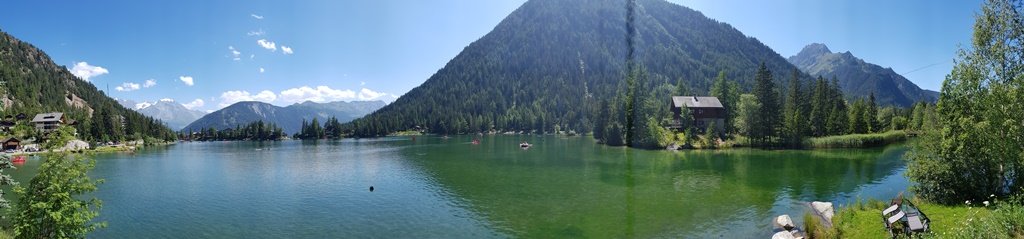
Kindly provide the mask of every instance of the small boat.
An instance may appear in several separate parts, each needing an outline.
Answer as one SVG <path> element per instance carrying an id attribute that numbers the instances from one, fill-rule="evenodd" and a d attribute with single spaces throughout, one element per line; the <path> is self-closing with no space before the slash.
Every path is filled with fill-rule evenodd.
<path id="1" fill-rule="evenodd" d="M 480 144 L 480 140 L 478 139 L 474 139 L 472 142 L 473 145 L 478 145 Z"/>
<path id="2" fill-rule="evenodd" d="M 12 160 L 11 159 L 12 163 L 24 163 L 26 160 L 25 156 L 15 156 Z"/>
<path id="3" fill-rule="evenodd" d="M 528 148 L 532 146 L 532 145 L 526 142 L 522 142 L 519 146 L 522 148 Z"/>

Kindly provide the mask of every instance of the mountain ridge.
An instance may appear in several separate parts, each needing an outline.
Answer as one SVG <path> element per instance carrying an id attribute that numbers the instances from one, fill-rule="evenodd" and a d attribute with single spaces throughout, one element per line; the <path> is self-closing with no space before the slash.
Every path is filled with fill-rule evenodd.
<path id="1" fill-rule="evenodd" d="M 205 115 L 205 112 L 194 110 L 190 110 L 183 105 L 174 101 L 160 100 L 154 103 L 149 103 L 143 107 L 136 109 L 135 110 L 143 114 L 160 120 L 169 127 L 175 130 L 179 130 Z"/>
<path id="2" fill-rule="evenodd" d="M 883 67 L 879 65 L 867 62 L 855 56 L 849 51 L 838 53 L 831 52 L 824 43 L 813 43 L 806 46 L 797 54 L 788 58 L 788 61 L 799 67 L 805 72 L 811 75 L 829 78 L 835 77 L 838 81 L 841 88 L 848 97 L 865 97 L 873 92 L 881 105 L 893 105 L 903 107 L 909 107 L 918 102 L 923 101 L 935 103 L 938 98 L 938 92 L 923 89 L 896 72 L 890 67 Z"/>
<path id="3" fill-rule="evenodd" d="M 432 133 L 469 133 L 491 130 L 524 130 L 553 131 L 555 125 L 580 132 L 590 132 L 601 100 L 611 100 L 623 83 L 626 57 L 626 0 L 535 0 L 526 2 L 504 19 L 491 31 L 472 43 L 422 84 L 414 88 L 391 104 L 372 114 L 344 126 L 353 136 L 364 137 L 382 136 L 392 132 L 424 126 Z M 782 56 L 755 38 L 747 36 L 730 25 L 708 18 L 698 11 L 661 0 L 637 0 L 635 45 L 637 60 L 647 70 L 653 90 L 664 90 L 664 86 L 682 82 L 699 94 L 706 94 L 720 71 L 746 91 L 752 88 L 756 69 L 762 62 L 770 69 L 777 86 L 791 78 L 791 72 L 796 71 L 801 80 L 809 82 L 812 77 L 800 71 Z"/>
<path id="4" fill-rule="evenodd" d="M 272 123 L 283 129 L 286 134 L 293 134 L 299 132 L 303 120 L 311 121 L 316 117 L 320 123 L 325 122 L 330 117 L 335 117 L 342 122 L 346 122 L 374 111 L 387 104 L 383 101 L 356 101 L 346 102 L 342 101 L 319 103 L 309 101 L 282 107 L 259 101 L 248 101 L 238 102 L 205 115 L 183 127 L 181 131 L 198 131 L 210 128 L 221 130 L 261 120 L 267 123 Z"/>

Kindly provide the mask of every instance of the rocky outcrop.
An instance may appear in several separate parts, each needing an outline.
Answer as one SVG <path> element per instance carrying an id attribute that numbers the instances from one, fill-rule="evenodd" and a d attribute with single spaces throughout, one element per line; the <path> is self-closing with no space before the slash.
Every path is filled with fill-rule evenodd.
<path id="1" fill-rule="evenodd" d="M 59 150 L 64 151 L 74 151 L 85 150 L 89 149 L 89 145 L 87 142 L 80 140 L 69 140 L 66 145 Z"/>
<path id="2" fill-rule="evenodd" d="M 86 110 L 89 117 L 90 116 L 91 117 L 94 110 L 92 109 L 84 99 L 80 98 L 76 95 L 68 92 L 65 98 L 65 101 L 69 106 Z"/>

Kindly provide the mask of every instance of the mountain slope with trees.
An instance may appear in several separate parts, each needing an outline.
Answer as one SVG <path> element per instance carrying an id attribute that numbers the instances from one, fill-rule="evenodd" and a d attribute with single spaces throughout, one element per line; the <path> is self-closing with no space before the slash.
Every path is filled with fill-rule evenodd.
<path id="1" fill-rule="evenodd" d="M 626 77 L 626 0 L 534 0 L 527 2 L 508 16 L 489 33 L 471 44 L 422 84 L 380 110 L 366 117 L 344 125 L 345 131 L 354 136 L 368 137 L 385 135 L 392 132 L 421 127 L 432 133 L 449 134 L 481 132 L 487 130 L 554 132 L 557 128 L 564 131 L 591 132 L 603 100 L 611 100 Z M 722 72 L 745 92 L 752 88 L 756 68 L 763 62 L 776 73 L 773 79 L 783 79 L 785 74 L 797 68 L 764 44 L 726 24 L 708 18 L 694 10 L 661 0 L 638 0 L 636 10 L 636 62 L 646 67 L 649 86 L 674 85 L 681 82 L 695 94 L 707 95 L 716 76 Z M 801 73 L 801 79 L 810 82 L 812 77 Z"/>
<path id="2" fill-rule="evenodd" d="M 43 51 L 0 30 L 0 91 L 1 112 L 5 115 L 13 115 L 21 113 L 31 116 L 38 113 L 51 112 L 64 112 L 66 117 L 77 122 L 75 126 L 80 138 L 91 141 L 115 141 L 148 137 L 169 140 L 176 138 L 175 133 L 157 120 L 124 107 L 91 84 L 73 75 L 67 68 L 55 64 Z"/>
<path id="3" fill-rule="evenodd" d="M 851 52 L 837 53 L 832 53 L 825 44 L 815 43 L 807 46 L 798 54 L 790 57 L 789 61 L 811 75 L 838 79 L 840 87 L 847 96 L 854 97 L 866 97 L 872 93 L 876 94 L 879 104 L 885 105 L 893 105 L 901 107 L 911 107 L 915 103 L 923 101 L 933 103 L 939 98 L 937 92 L 922 89 L 915 84 L 891 69 L 867 62 L 854 56 Z"/>

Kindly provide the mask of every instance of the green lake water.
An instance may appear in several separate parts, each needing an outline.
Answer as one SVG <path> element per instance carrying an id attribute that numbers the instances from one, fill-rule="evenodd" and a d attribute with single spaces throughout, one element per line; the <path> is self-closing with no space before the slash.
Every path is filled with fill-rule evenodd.
<path id="1" fill-rule="evenodd" d="M 831 201 L 840 206 L 861 198 L 889 199 L 908 187 L 903 156 L 907 148 L 899 145 L 874 149 L 795 151 L 730 150 L 712 151 L 650 151 L 598 145 L 588 137 L 528 136 L 482 136 L 480 145 L 471 144 L 472 136 L 444 138 L 426 136 L 334 141 L 230 142 L 185 143 L 130 153 L 99 154 L 93 177 L 107 180 L 94 195 L 104 201 L 100 219 L 110 225 L 89 235 L 94 238 L 765 238 L 772 234 L 771 219 L 780 214 L 790 214 L 799 224 L 809 201 Z M 41 160 L 33 157 L 12 173 L 17 181 L 27 184 Z M 524 139 L 535 146 L 525 150 L 517 146 Z"/>

